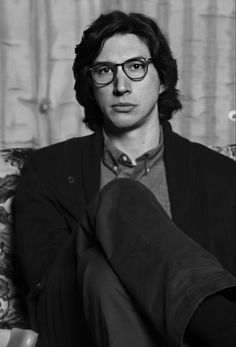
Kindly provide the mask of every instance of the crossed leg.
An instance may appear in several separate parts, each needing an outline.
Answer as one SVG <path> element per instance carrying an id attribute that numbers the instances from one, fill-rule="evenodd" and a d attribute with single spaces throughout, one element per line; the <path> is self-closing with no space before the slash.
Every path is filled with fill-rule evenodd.
<path id="1" fill-rule="evenodd" d="M 231 274 L 224 270 L 216 259 L 186 235 L 169 219 L 152 193 L 140 183 L 127 179 L 119 179 L 108 184 L 88 207 L 86 217 L 79 230 L 77 243 L 78 275 L 82 298 L 82 303 L 86 320 L 94 337 L 97 346 L 110 347 L 137 346 L 141 347 L 174 345 L 181 346 L 183 342 L 184 333 L 189 322 L 197 309 L 206 298 L 227 288 L 235 288 L 236 280 Z"/>

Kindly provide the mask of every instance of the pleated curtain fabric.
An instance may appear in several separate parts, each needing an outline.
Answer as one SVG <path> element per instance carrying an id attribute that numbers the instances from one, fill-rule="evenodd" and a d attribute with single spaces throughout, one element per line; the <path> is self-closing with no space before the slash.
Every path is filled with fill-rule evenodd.
<path id="1" fill-rule="evenodd" d="M 173 53 L 177 60 L 179 68 L 179 81 L 178 88 L 181 92 L 181 99 L 184 107 L 182 111 L 176 114 L 172 122 L 174 129 L 190 139 L 209 145 L 219 145 L 235 142 L 236 122 L 232 120 L 235 111 L 235 0 L 72 0 L 68 1 L 60 0 L 0 0 L 0 148 L 15 147 L 41 147 L 74 136 L 86 135 L 88 131 L 83 124 L 83 110 L 74 99 L 72 65 L 74 57 L 74 47 L 80 40 L 83 31 L 100 13 L 115 9 L 131 12 L 141 12 L 155 18 L 168 37 Z"/>

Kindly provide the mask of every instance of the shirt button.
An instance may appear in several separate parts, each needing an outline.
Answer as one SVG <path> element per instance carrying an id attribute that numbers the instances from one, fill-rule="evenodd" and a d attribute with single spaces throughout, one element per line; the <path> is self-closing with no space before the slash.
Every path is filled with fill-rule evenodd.
<path id="1" fill-rule="evenodd" d="M 36 285 L 36 290 L 39 291 L 40 290 L 42 286 L 41 282 L 38 282 Z"/>
<path id="2" fill-rule="evenodd" d="M 70 184 L 73 184 L 75 181 L 74 177 L 70 176 L 68 176 L 67 179 Z"/>
<path id="3" fill-rule="evenodd" d="M 146 172 L 147 171 L 148 174 L 150 172 L 150 168 L 147 168 Z"/>
<path id="4" fill-rule="evenodd" d="M 116 171 L 119 169 L 117 168 L 119 167 L 115 166 L 112 168 Z"/>
<path id="5" fill-rule="evenodd" d="M 122 157 L 122 160 L 125 162 L 127 162 L 128 159 L 127 158 L 124 154 Z"/>

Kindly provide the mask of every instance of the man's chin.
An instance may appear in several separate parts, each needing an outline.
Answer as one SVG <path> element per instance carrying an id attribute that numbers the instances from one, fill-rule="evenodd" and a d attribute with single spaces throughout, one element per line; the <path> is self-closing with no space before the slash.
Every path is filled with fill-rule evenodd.
<path id="1" fill-rule="evenodd" d="M 122 122 L 106 122 L 104 125 L 106 131 L 115 134 L 122 134 L 136 129 L 140 127 L 140 125 L 136 123 Z"/>

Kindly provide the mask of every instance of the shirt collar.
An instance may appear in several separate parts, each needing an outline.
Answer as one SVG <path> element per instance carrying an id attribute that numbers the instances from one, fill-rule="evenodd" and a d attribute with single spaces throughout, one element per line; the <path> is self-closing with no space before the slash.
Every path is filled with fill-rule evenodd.
<path id="1" fill-rule="evenodd" d="M 104 165 L 105 165 L 112 170 L 121 171 L 123 167 L 134 167 L 138 165 L 143 165 L 149 168 L 149 171 L 153 167 L 158 160 L 163 157 L 164 146 L 163 135 L 163 131 L 161 126 L 160 128 L 160 135 L 159 144 L 155 147 L 148 151 L 144 153 L 136 159 L 136 165 L 133 164 L 131 160 L 127 154 L 121 151 L 113 144 L 108 136 L 103 129 L 103 135 L 104 141 L 103 154 L 102 158 Z"/>

